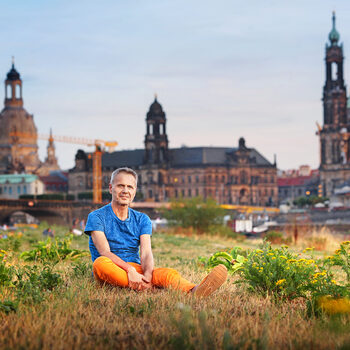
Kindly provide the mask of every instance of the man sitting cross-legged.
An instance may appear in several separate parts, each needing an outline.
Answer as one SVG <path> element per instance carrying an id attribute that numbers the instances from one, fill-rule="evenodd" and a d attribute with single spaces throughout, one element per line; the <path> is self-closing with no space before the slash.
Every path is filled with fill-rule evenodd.
<path id="1" fill-rule="evenodd" d="M 169 268 L 154 268 L 154 263 L 151 245 L 152 224 L 148 216 L 128 207 L 135 197 L 137 186 L 137 175 L 131 168 L 119 168 L 112 173 L 109 188 L 112 198 L 111 203 L 89 214 L 85 229 L 85 233 L 89 235 L 89 246 L 93 262 L 93 273 L 96 280 L 116 286 L 127 287 L 137 290 L 146 290 L 154 286 L 175 289 L 193 293 L 197 296 L 208 296 L 224 283 L 227 277 L 227 268 L 223 265 L 217 265 L 198 286 L 181 277 L 176 270 Z"/>

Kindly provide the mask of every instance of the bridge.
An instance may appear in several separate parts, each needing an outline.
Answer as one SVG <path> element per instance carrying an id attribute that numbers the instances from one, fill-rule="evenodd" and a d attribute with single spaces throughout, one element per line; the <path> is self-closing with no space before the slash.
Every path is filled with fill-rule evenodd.
<path id="1" fill-rule="evenodd" d="M 94 210 L 108 203 L 95 204 L 87 201 L 70 201 L 50 200 L 18 199 L 20 200 L 0 199 L 0 224 L 8 223 L 9 220 L 12 214 L 19 211 L 29 214 L 41 221 L 45 221 L 51 224 L 71 225 L 74 218 L 82 219 L 86 219 L 89 213 Z M 159 210 L 163 207 L 169 206 L 169 203 L 137 202 L 136 202 L 130 206 L 138 210 L 145 212 L 152 217 L 156 216 Z"/>
<path id="2" fill-rule="evenodd" d="M 46 221 L 51 224 L 71 225 L 73 219 L 86 219 L 88 214 L 92 211 L 108 203 L 95 204 L 88 201 L 71 201 L 49 200 L 19 199 L 20 200 L 0 199 L 0 224 L 8 223 L 9 220 L 12 214 L 19 211 L 27 213 L 38 219 L 40 221 Z M 146 213 L 152 218 L 156 218 L 162 208 L 170 208 L 170 202 L 133 202 L 130 207 Z M 255 212 L 276 213 L 279 209 L 266 207 L 259 207 L 232 205 L 221 205 L 224 209 L 249 213 Z"/>

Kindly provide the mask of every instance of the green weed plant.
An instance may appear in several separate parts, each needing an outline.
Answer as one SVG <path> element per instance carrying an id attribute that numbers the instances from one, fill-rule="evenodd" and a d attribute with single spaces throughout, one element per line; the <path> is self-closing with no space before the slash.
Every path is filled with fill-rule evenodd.
<path id="1" fill-rule="evenodd" d="M 34 249 L 24 252 L 19 256 L 26 261 L 52 262 L 56 263 L 63 260 L 70 259 L 74 260 L 84 256 L 90 255 L 86 250 L 72 249 L 70 247 L 72 240 L 72 234 L 71 236 L 61 239 L 53 239 L 49 238 L 45 241 L 40 241 L 36 244 Z"/>
<path id="2" fill-rule="evenodd" d="M 31 304 L 38 303 L 42 301 L 45 295 L 45 292 L 52 291 L 61 284 L 62 284 L 63 280 L 61 276 L 58 272 L 53 271 L 53 265 L 46 264 L 43 266 L 26 266 L 19 268 L 16 272 L 16 279 L 13 283 L 15 288 L 15 292 L 17 300 L 21 300 L 23 302 Z"/>
<path id="3" fill-rule="evenodd" d="M 12 280 L 14 273 L 14 269 L 12 266 L 8 266 L 6 262 L 7 258 L 7 252 L 4 250 L 0 250 L 0 287 L 11 286 L 12 284 Z"/>
<path id="4" fill-rule="evenodd" d="M 230 252 L 217 252 L 208 259 L 199 258 L 204 263 L 206 267 L 211 268 L 221 263 L 225 265 L 231 273 L 239 273 L 239 278 L 236 283 L 246 284 L 249 290 L 256 294 L 264 296 L 270 296 L 278 300 L 291 300 L 297 298 L 306 298 L 316 305 L 319 298 L 326 295 L 330 298 L 347 298 L 350 294 L 350 242 L 343 242 L 338 250 L 333 255 L 320 260 L 313 257 L 313 248 L 305 248 L 304 253 L 309 255 L 309 257 L 301 257 L 301 254 L 297 254 L 290 251 L 287 246 L 273 248 L 270 243 L 265 241 L 260 249 L 255 249 L 247 253 L 245 257 L 239 254 L 240 248 L 236 247 Z M 346 275 L 346 282 L 337 281 L 333 267 L 339 265 Z"/>

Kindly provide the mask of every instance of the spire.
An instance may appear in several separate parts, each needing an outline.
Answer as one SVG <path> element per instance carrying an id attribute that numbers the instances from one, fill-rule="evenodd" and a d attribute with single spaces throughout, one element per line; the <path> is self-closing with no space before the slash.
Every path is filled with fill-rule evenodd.
<path id="1" fill-rule="evenodd" d="M 15 68 L 14 61 L 14 57 L 13 55 L 11 60 L 12 64 L 11 69 L 8 73 L 7 76 L 7 80 L 11 81 L 20 80 L 20 75 L 16 69 Z"/>
<path id="2" fill-rule="evenodd" d="M 49 140 L 48 138 L 49 144 L 51 144 L 52 146 L 54 139 L 52 133 L 52 128 L 50 128 L 50 133 Z"/>
<path id="3" fill-rule="evenodd" d="M 337 45 L 338 40 L 339 42 L 340 35 L 336 29 L 335 23 L 336 21 L 335 11 L 333 11 L 332 20 L 332 29 L 330 33 L 329 34 L 329 39 L 331 43 L 333 46 Z"/>
<path id="4" fill-rule="evenodd" d="M 155 101 L 157 101 L 157 96 L 158 98 L 157 93 L 155 93 L 154 96 L 155 97 Z"/>

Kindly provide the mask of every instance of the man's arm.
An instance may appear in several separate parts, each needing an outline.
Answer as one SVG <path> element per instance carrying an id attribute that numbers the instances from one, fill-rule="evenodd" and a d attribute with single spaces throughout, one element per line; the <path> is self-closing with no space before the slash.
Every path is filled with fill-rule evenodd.
<path id="1" fill-rule="evenodd" d="M 143 283 L 144 277 L 143 275 L 139 274 L 133 266 L 127 263 L 116 255 L 110 251 L 110 247 L 107 239 L 103 231 L 91 231 L 91 237 L 96 248 L 100 255 L 110 258 L 114 264 L 125 270 L 128 276 L 129 283 L 129 287 L 136 289 L 144 289 Z"/>
<path id="2" fill-rule="evenodd" d="M 148 234 L 144 234 L 140 236 L 140 252 L 141 264 L 143 272 L 143 274 L 145 278 L 145 282 L 149 283 L 152 281 L 152 277 L 154 266 L 154 262 L 151 245 L 151 236 Z"/>

